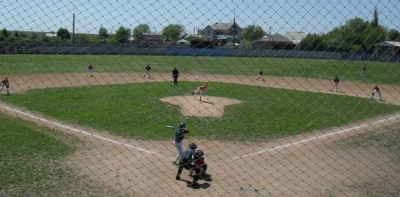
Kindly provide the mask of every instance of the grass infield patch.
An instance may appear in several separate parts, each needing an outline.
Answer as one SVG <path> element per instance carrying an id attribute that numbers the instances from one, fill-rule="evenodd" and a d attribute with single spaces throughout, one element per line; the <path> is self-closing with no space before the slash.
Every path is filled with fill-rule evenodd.
<path id="1" fill-rule="evenodd" d="M 381 103 L 367 99 L 337 95 L 277 89 L 224 83 L 210 83 L 206 95 L 231 98 L 243 101 L 243 103 L 226 107 L 223 118 L 210 118 L 188 117 L 188 126 L 191 131 L 190 137 L 202 137 L 210 139 L 227 140 L 247 140 L 252 141 L 263 140 L 337 126 L 375 116 L 394 112 L 400 110 L 400 107 Z M 32 90 L 22 94 L 0 97 L 2 100 L 66 121 L 83 125 L 101 130 L 105 130 L 118 135 L 131 138 L 146 139 L 172 139 L 173 130 L 164 127 L 168 125 L 178 125 L 182 118 L 179 107 L 161 103 L 160 98 L 170 96 L 187 95 L 199 83 L 183 82 L 177 87 L 171 83 L 161 82 L 153 82 L 151 83 L 143 83 L 119 85 L 81 87 L 77 88 L 60 88 L 36 90 Z"/>

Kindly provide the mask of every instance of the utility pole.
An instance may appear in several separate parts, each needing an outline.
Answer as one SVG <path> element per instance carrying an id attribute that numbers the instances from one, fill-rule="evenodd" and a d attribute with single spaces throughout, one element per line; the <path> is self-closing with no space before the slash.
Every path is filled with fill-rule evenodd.
<path id="1" fill-rule="evenodd" d="M 72 45 L 74 45 L 75 39 L 75 5 L 73 5 L 73 13 L 72 11 L 73 15 L 72 21 L 73 19 L 72 24 L 72 39 L 71 37 L 72 41 Z"/>
<path id="2" fill-rule="evenodd" d="M 236 46 L 236 40 L 235 42 L 236 38 L 236 29 L 235 14 L 235 10 L 234 8 L 233 15 L 234 13 L 233 28 L 233 46 L 234 50 Z"/>
<path id="3" fill-rule="evenodd" d="M 72 36 L 72 43 L 74 46 L 75 34 L 75 15 L 73 12 L 73 21 Z"/>

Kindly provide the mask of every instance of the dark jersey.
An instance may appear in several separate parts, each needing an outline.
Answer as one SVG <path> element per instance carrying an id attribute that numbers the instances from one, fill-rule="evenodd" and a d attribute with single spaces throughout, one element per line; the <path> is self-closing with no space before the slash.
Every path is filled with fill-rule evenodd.
<path id="1" fill-rule="evenodd" d="M 179 75 L 179 71 L 176 69 L 174 69 L 172 73 L 173 77 L 178 77 Z"/>
<path id="2" fill-rule="evenodd" d="M 175 130 L 175 136 L 174 141 L 177 143 L 179 143 L 183 141 L 184 137 L 184 133 L 182 128 L 179 128 Z"/>
<path id="3" fill-rule="evenodd" d="M 339 83 L 339 78 L 335 78 L 334 81 L 334 83 Z"/>

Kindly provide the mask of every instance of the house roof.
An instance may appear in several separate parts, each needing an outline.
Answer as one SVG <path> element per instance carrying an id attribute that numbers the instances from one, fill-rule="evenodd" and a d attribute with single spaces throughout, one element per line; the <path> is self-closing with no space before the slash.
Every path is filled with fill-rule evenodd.
<path id="1" fill-rule="evenodd" d="M 279 34 L 274 34 L 276 35 L 268 35 L 264 36 L 259 40 L 257 41 L 261 41 L 268 42 L 270 41 L 275 42 L 293 42 L 284 36 Z"/>
<path id="2" fill-rule="evenodd" d="M 382 42 L 381 42 L 377 44 L 374 45 L 376 46 L 391 47 L 400 47 L 400 42 L 394 41 L 384 41 Z"/>
<path id="3" fill-rule="evenodd" d="M 295 44 L 297 44 L 301 42 L 309 33 L 303 32 L 287 32 L 285 35 L 285 37 L 292 41 Z"/>
<path id="4" fill-rule="evenodd" d="M 176 42 L 181 43 L 187 43 L 190 42 L 184 39 L 181 39 Z"/>
<path id="5" fill-rule="evenodd" d="M 234 24 L 235 23 L 216 23 L 210 26 L 213 30 L 228 30 L 232 28 L 233 28 Z M 236 26 L 240 28 L 237 24 L 236 22 Z"/>

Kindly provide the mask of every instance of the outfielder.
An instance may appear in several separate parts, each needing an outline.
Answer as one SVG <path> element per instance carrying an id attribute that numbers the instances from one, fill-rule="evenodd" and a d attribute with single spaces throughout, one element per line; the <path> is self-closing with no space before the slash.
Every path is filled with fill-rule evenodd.
<path id="1" fill-rule="evenodd" d="M 7 95 L 11 95 L 9 93 L 9 82 L 8 77 L 4 77 L 6 78 L 0 82 L 0 87 L 1 85 L 0 93 L 2 91 L 5 86 L 7 93 Z"/>
<path id="2" fill-rule="evenodd" d="M 175 130 L 174 143 L 175 146 L 177 150 L 177 155 L 173 161 L 173 165 L 178 165 L 179 159 L 182 157 L 183 153 L 183 147 L 182 142 L 184 138 L 185 134 L 189 133 L 189 131 L 186 127 L 186 125 L 185 123 L 181 123 L 179 126 L 179 128 Z"/>
<path id="3" fill-rule="evenodd" d="M 193 95 L 197 94 L 195 95 L 200 95 L 200 102 L 201 100 L 202 94 L 206 92 L 207 87 L 208 83 L 204 83 L 204 84 L 198 87 L 197 86 L 197 90 L 196 88 L 191 94 Z"/>

